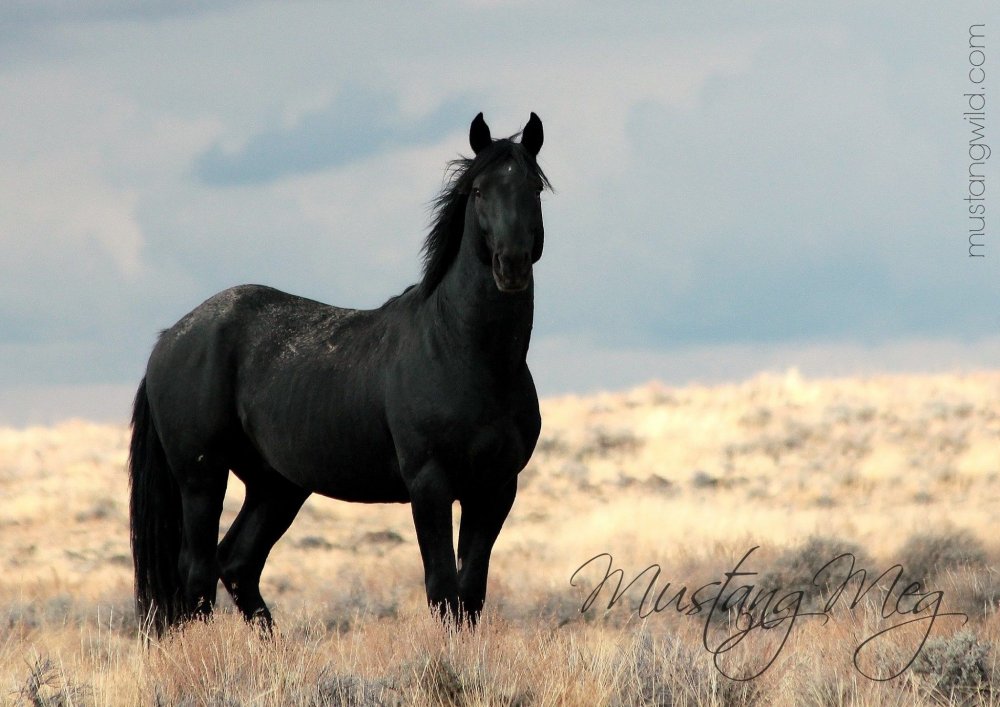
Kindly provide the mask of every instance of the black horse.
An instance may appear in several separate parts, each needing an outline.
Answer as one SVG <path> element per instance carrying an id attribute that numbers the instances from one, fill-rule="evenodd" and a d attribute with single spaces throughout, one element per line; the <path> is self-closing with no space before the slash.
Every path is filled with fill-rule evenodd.
<path id="1" fill-rule="evenodd" d="M 541 427 L 537 395 L 526 361 L 533 316 L 533 264 L 542 256 L 543 234 L 540 193 L 549 183 L 535 161 L 543 141 L 542 123 L 533 112 L 520 137 L 494 140 L 480 112 L 470 126 L 470 143 L 476 157 L 453 161 L 450 181 L 436 200 L 432 227 L 425 243 L 422 281 L 372 311 L 338 308 L 261 286 L 238 286 L 215 295 L 160 335 L 135 398 L 130 451 L 130 518 L 137 610 L 159 632 L 187 618 L 211 613 L 220 577 L 243 616 L 270 631 L 272 619 L 258 588 L 267 555 L 311 493 L 362 503 L 410 503 L 425 573 L 426 599 L 442 615 L 474 623 L 483 609 L 491 550 L 515 497 L 517 476 L 532 454 Z M 220 517 L 230 470 L 245 483 L 245 504 L 219 544 Z M 452 529 L 452 504 L 462 504 L 456 564 Z"/>

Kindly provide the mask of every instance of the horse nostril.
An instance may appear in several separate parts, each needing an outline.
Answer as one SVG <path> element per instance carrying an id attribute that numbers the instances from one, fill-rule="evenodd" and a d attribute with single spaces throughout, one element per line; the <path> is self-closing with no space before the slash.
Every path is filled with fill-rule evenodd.
<path id="1" fill-rule="evenodd" d="M 531 256 L 530 252 L 525 252 L 514 254 L 493 252 L 492 261 L 494 270 L 498 272 L 505 273 L 522 272 L 530 268 L 531 262 Z"/>

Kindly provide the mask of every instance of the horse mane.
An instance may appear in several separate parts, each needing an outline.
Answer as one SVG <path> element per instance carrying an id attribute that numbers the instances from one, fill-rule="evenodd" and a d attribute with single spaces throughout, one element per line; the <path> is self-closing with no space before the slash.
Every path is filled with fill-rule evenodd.
<path id="1" fill-rule="evenodd" d="M 447 181 L 441 192 L 432 202 L 432 218 L 430 230 L 422 247 L 423 276 L 418 288 L 422 298 L 428 297 L 441 282 L 458 252 L 464 229 L 465 210 L 473 181 L 480 175 L 497 165 L 511 159 L 528 174 L 540 180 L 543 188 L 551 190 L 551 185 L 534 158 L 520 143 L 514 141 L 518 133 L 508 138 L 496 140 L 472 158 L 461 157 L 448 163 Z"/>

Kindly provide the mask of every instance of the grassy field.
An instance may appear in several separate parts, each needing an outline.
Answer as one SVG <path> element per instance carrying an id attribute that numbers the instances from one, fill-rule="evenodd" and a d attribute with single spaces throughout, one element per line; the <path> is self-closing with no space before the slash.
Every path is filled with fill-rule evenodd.
<path id="1" fill-rule="evenodd" d="M 223 600 L 215 618 L 146 646 L 131 607 L 131 562 L 127 540 L 126 428 L 71 421 L 53 428 L 0 429 L 0 704 L 57 705 L 599 705 L 1000 704 L 1000 373 L 805 381 L 793 371 L 726 386 L 670 388 L 655 383 L 623 393 L 544 400 L 542 437 L 493 556 L 486 617 L 476 633 L 450 630 L 431 620 L 424 605 L 421 568 L 408 506 L 360 506 L 313 497 L 273 552 L 261 584 L 280 628 L 274 640 L 262 641 Z M 735 577 L 727 587 L 750 614 L 711 608 L 712 588 L 755 546 L 740 570 L 758 574 Z M 811 582 L 819 567 L 848 550 L 868 572 L 860 600 L 857 576 L 835 600 L 829 593 L 848 580 L 843 563 Z M 653 564 L 661 571 L 644 600 L 655 571 L 648 570 L 609 608 L 615 577 L 599 588 L 610 560 L 605 556 L 574 572 L 602 552 L 625 574 L 622 587 Z M 238 510 L 243 490 L 234 478 L 226 503 L 223 531 Z M 690 597 L 701 586 L 708 600 L 696 613 Z M 875 578 L 898 563 L 905 581 L 893 585 L 894 573 Z M 911 580 L 922 584 L 907 597 L 900 589 Z"/>

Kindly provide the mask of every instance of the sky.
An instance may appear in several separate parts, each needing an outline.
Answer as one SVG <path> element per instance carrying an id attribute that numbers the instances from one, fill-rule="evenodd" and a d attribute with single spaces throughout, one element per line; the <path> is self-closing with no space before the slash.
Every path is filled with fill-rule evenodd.
<path id="1" fill-rule="evenodd" d="M 220 289 L 258 282 L 340 306 L 375 307 L 420 278 L 419 251 L 448 160 L 468 153 L 468 125 L 482 110 L 495 136 L 516 133 L 534 110 L 546 127 L 539 161 L 556 189 L 543 197 L 547 249 L 535 269 L 535 324 L 529 361 L 541 395 L 626 388 L 655 378 L 671 385 L 744 380 L 762 371 L 797 369 L 807 376 L 975 370 L 1000 366 L 1000 160 L 985 160 L 985 257 L 968 257 L 969 111 L 969 25 L 985 23 L 985 144 L 1000 134 L 999 8 L 980 3 L 639 2 L 613 10 L 602 2 L 460 2 L 402 3 L 73 0 L 5 0 L 0 12 L 0 425 L 48 424 L 70 416 L 123 422 L 157 333 Z"/>

